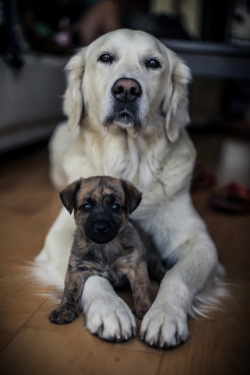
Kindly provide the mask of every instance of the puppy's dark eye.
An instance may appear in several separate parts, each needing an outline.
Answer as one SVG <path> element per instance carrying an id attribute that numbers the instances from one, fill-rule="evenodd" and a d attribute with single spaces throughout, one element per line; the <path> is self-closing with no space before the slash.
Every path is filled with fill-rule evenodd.
<path id="1" fill-rule="evenodd" d="M 104 63 L 108 63 L 110 64 L 114 61 L 114 57 L 107 53 L 102 54 L 99 58 L 98 61 L 100 61 Z"/>
<path id="2" fill-rule="evenodd" d="M 156 59 L 152 58 L 146 61 L 146 66 L 147 68 L 156 69 L 161 67 L 161 65 L 159 61 Z"/>
<path id="3" fill-rule="evenodd" d="M 111 207 L 114 212 L 116 212 L 120 209 L 120 205 L 116 203 L 114 203 L 114 205 L 113 203 Z"/>
<path id="4" fill-rule="evenodd" d="M 87 212 L 90 211 L 91 207 L 92 207 L 90 203 L 85 203 L 84 205 L 80 206 L 80 208 L 83 212 Z"/>

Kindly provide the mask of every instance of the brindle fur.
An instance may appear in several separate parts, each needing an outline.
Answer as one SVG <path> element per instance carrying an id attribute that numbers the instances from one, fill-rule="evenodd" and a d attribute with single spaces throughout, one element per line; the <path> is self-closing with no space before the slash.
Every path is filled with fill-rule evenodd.
<path id="1" fill-rule="evenodd" d="M 77 318 L 78 304 L 87 278 L 94 275 L 98 275 L 108 279 L 114 287 L 122 286 L 128 280 L 132 290 L 135 312 L 136 316 L 141 320 L 151 305 L 150 296 L 150 285 L 147 264 L 150 272 L 150 276 L 160 282 L 165 274 L 165 270 L 156 254 L 152 249 L 152 244 L 138 225 L 128 218 L 129 213 L 132 213 L 141 201 L 141 193 L 129 182 L 109 177 L 96 177 L 81 179 L 74 182 L 61 192 L 61 200 L 70 213 L 74 210 L 74 214 L 77 227 L 66 274 L 64 291 L 61 303 L 56 309 L 51 312 L 49 317 L 50 321 L 56 324 L 66 324 Z M 119 228 L 118 233 L 112 240 L 106 243 L 96 243 L 87 236 L 85 232 L 89 214 L 82 209 L 84 203 L 89 202 L 95 202 L 97 214 L 103 215 L 102 208 L 110 207 L 114 202 L 119 204 L 119 210 L 112 213 L 112 218 Z"/>

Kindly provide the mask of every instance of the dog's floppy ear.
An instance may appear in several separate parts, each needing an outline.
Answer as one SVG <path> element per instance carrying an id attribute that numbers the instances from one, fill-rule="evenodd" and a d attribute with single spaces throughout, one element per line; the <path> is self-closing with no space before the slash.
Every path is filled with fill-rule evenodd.
<path id="1" fill-rule="evenodd" d="M 78 179 L 80 180 L 77 180 L 68 185 L 64 190 L 60 192 L 60 197 L 62 202 L 65 207 L 65 208 L 69 211 L 70 215 L 75 207 L 76 199 L 77 192 L 79 191 L 82 181 L 82 179 Z"/>
<path id="2" fill-rule="evenodd" d="M 70 130 L 75 129 L 80 122 L 83 113 L 84 107 L 82 89 L 82 81 L 84 72 L 85 60 L 85 52 L 86 48 L 82 48 L 79 52 L 70 59 L 65 69 L 67 73 L 67 86 L 64 98 L 63 108 L 64 112 L 69 118 L 69 126 Z"/>
<path id="3" fill-rule="evenodd" d="M 163 104 L 163 110 L 166 115 L 166 130 L 167 136 L 171 142 L 177 141 L 179 134 L 180 130 L 190 121 L 188 109 L 188 85 L 191 80 L 191 74 L 190 70 L 184 62 L 180 59 L 172 52 L 173 69 L 172 74 L 172 91 Z"/>
<path id="4" fill-rule="evenodd" d="M 133 184 L 126 180 L 121 180 L 122 185 L 125 192 L 125 198 L 126 206 L 128 210 L 129 214 L 130 214 L 137 208 L 140 203 L 142 199 L 142 194 Z"/>

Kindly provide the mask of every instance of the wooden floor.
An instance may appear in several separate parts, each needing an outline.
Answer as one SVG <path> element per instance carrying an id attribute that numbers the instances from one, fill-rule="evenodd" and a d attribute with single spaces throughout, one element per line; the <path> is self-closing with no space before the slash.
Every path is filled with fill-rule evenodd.
<path id="1" fill-rule="evenodd" d="M 37 286 L 30 280 L 23 277 L 24 273 L 22 267 L 26 261 L 31 261 L 39 252 L 43 245 L 45 235 L 53 222 L 61 205 L 58 195 L 50 185 L 47 152 L 45 147 L 3 162 L 1 167 L 0 214 L 1 287 L 0 298 L 0 373 L 4 375 L 70 374 L 115 375 L 161 375 L 165 374 L 238 375 L 250 373 L 250 323 L 249 287 L 250 283 L 250 215 L 228 215 L 213 211 L 209 208 L 208 201 L 211 191 L 198 191 L 193 194 L 194 204 L 206 223 L 217 246 L 220 259 L 227 269 L 227 280 L 231 285 L 235 298 L 224 303 L 221 310 L 212 312 L 209 319 L 189 320 L 190 337 L 187 342 L 179 347 L 171 350 L 160 350 L 147 346 L 136 337 L 125 343 L 113 344 L 105 342 L 91 335 L 84 327 L 84 318 L 80 317 L 71 324 L 64 326 L 55 326 L 48 321 L 48 315 L 55 303 L 48 298 L 37 294 Z M 219 183 L 224 183 L 230 176 L 230 151 L 235 140 L 216 134 L 193 135 L 194 140 L 199 152 L 198 157 L 202 164 L 215 172 Z M 238 160 L 237 178 L 250 182 L 250 157 L 247 162 Z M 129 291 L 125 291 L 120 294 L 131 306 L 131 297 Z M 249 149 L 249 144 L 235 141 L 241 151 Z M 235 157 L 231 155 L 233 159 L 235 168 Z"/>

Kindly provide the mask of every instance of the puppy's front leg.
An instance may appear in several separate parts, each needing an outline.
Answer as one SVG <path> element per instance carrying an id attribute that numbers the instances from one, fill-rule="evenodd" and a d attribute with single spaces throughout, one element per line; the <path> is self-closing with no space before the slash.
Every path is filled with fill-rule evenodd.
<path id="1" fill-rule="evenodd" d="M 151 306 L 150 291 L 150 283 L 147 269 L 147 265 L 144 261 L 140 263 L 139 268 L 133 269 L 128 269 L 127 276 L 129 280 L 132 289 L 134 304 L 136 317 L 141 320 Z"/>
<path id="2" fill-rule="evenodd" d="M 62 300 L 59 306 L 49 314 L 49 319 L 52 323 L 62 325 L 60 324 L 65 324 L 69 323 L 75 319 L 78 315 L 79 301 L 86 279 L 83 274 L 75 272 L 71 272 L 68 270 L 66 274 L 65 281 L 65 286 L 63 295 Z"/>

